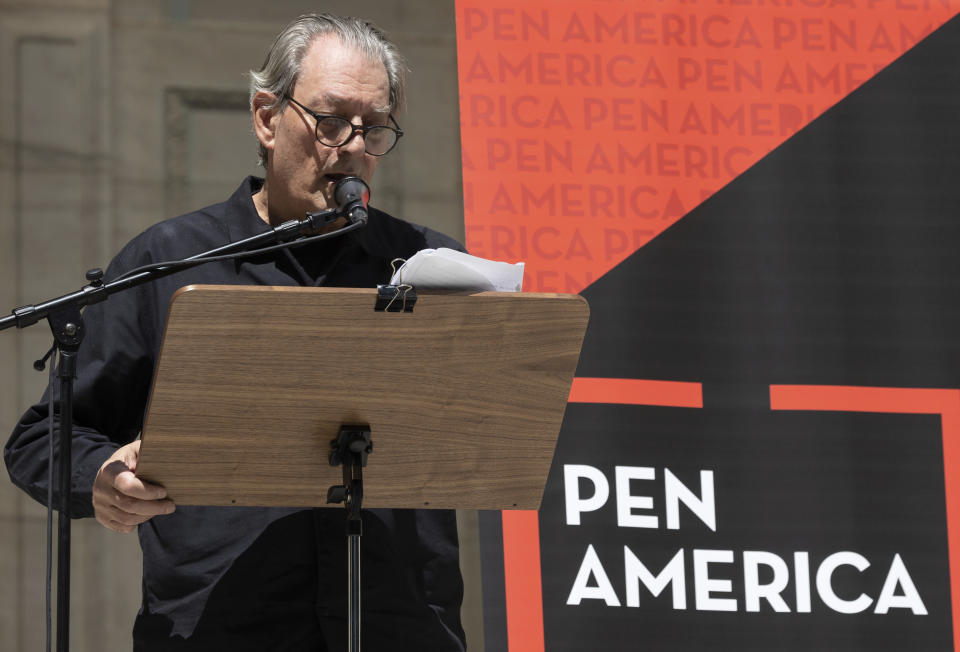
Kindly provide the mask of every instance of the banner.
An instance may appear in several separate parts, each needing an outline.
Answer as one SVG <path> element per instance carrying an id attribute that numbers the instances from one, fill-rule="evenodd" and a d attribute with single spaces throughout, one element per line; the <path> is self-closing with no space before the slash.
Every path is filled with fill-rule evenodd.
<path id="1" fill-rule="evenodd" d="M 960 392 L 958 223 L 960 152 L 959 2 L 857 0 L 487 3 L 458 0 L 457 13 L 467 247 L 476 255 L 528 264 L 527 291 L 581 292 L 591 304 L 591 321 L 541 512 L 484 514 L 484 530 L 484 553 L 485 633 L 488 649 L 876 650 L 958 649 L 954 623 L 960 602 Z"/>

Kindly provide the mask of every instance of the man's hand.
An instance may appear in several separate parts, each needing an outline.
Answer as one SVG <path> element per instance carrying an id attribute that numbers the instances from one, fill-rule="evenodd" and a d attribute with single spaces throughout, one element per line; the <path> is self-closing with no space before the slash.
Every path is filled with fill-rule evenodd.
<path id="1" fill-rule="evenodd" d="M 93 487 L 93 503 L 96 519 L 107 528 L 123 533 L 133 532 L 138 524 L 142 523 L 157 515 L 172 513 L 175 509 L 173 501 L 166 499 L 166 492 L 163 487 L 143 482 L 134 475 L 141 443 L 137 440 L 118 449 L 101 467 L 96 477 Z"/>

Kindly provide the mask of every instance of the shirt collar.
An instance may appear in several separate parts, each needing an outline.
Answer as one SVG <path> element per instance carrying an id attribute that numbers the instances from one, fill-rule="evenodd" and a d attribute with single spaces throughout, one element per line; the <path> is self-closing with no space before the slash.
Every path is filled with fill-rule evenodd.
<path id="1" fill-rule="evenodd" d="M 229 214 L 235 217 L 230 221 L 231 241 L 236 241 L 268 231 L 270 227 L 260 216 L 254 204 L 253 195 L 260 191 L 265 179 L 253 176 L 248 176 L 226 202 L 229 208 Z"/>

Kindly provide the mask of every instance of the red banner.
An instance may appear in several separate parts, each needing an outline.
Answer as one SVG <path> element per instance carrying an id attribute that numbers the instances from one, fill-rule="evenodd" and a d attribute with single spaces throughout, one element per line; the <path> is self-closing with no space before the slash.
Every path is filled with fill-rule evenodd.
<path id="1" fill-rule="evenodd" d="M 637 250 L 958 12 L 956 0 L 716 0 L 711 2 L 584 0 L 511 2 L 457 0 L 457 34 L 467 247 L 475 255 L 501 260 L 527 262 L 525 290 L 578 292 Z"/>

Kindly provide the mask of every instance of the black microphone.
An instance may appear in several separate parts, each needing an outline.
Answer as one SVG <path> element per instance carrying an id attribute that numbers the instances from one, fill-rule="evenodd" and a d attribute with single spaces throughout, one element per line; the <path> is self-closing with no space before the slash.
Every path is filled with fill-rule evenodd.
<path id="1" fill-rule="evenodd" d="M 334 200 L 338 207 L 338 213 L 348 218 L 352 223 L 361 222 L 365 224 L 368 218 L 367 206 L 370 198 L 370 189 L 366 182 L 356 176 L 349 176 L 338 180 L 334 190 Z"/>

